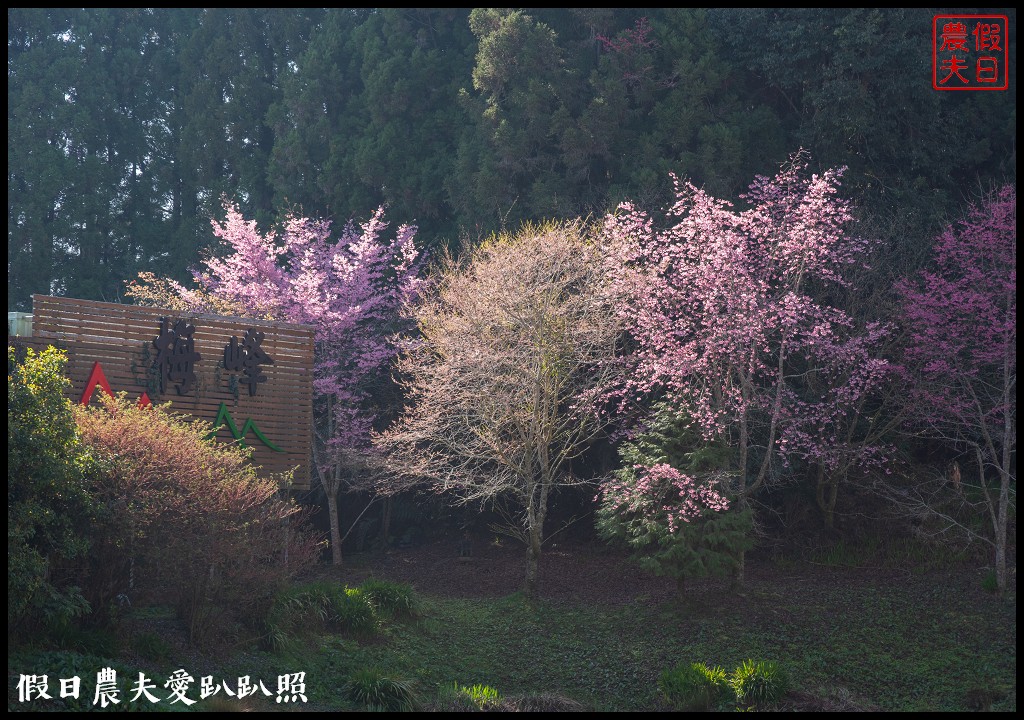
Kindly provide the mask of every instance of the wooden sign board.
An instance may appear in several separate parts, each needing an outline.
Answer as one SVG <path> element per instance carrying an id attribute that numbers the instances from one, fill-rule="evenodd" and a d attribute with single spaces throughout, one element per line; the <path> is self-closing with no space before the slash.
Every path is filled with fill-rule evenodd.
<path id="1" fill-rule="evenodd" d="M 130 399 L 161 404 L 170 400 L 172 409 L 217 425 L 217 438 L 225 442 L 242 442 L 253 451 L 253 460 L 262 476 L 294 469 L 293 489 L 309 490 L 312 430 L 313 328 L 309 326 L 214 315 L 189 315 L 179 311 L 38 295 L 33 295 L 32 346 L 51 344 L 67 351 L 72 402 L 80 402 L 88 389 L 92 403 L 105 384 L 114 393 L 126 391 Z"/>

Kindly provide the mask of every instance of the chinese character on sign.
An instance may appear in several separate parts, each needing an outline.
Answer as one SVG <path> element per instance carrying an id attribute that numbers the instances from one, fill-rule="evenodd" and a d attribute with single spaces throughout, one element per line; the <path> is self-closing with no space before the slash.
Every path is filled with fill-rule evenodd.
<path id="1" fill-rule="evenodd" d="M 965 15 L 937 15 L 933 17 L 933 88 L 937 90 L 1006 90 L 1009 84 L 1008 65 L 1008 18 L 1004 15 Z M 967 40 L 973 36 L 973 43 Z"/>
<path id="2" fill-rule="evenodd" d="M 269 364 L 274 364 L 274 360 L 261 348 L 261 344 L 265 337 L 264 333 L 251 328 L 247 330 L 240 347 L 237 336 L 232 336 L 224 351 L 224 367 L 230 372 L 242 371 L 245 377 L 242 382 L 249 385 L 249 396 L 256 395 L 258 384 L 267 382 L 267 377 L 261 374 L 260 365 Z"/>
<path id="3" fill-rule="evenodd" d="M 169 318 L 161 318 L 160 335 L 153 342 L 158 352 L 155 362 L 158 368 L 160 377 L 160 392 L 165 394 L 168 383 L 176 385 L 180 395 L 188 395 L 196 378 L 193 365 L 201 360 L 200 354 L 195 351 L 194 331 L 196 327 L 183 320 L 177 320 L 171 329 Z"/>

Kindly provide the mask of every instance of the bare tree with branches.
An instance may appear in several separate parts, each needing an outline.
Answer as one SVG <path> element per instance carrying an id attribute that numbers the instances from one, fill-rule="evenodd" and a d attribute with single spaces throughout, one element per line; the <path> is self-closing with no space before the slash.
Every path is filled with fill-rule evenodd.
<path id="1" fill-rule="evenodd" d="M 604 281 L 600 251 L 579 223 L 528 226 L 516 234 L 494 237 L 456 261 L 445 260 L 431 288 L 411 311 L 421 337 L 409 345 L 398 366 L 410 400 L 407 412 L 391 429 L 377 438 L 393 488 L 426 481 L 438 490 L 455 493 L 462 502 L 500 502 L 512 509 L 516 532 L 527 546 L 526 595 L 535 598 L 548 502 L 555 489 L 585 481 L 572 475 L 571 464 L 604 429 L 608 419 L 593 409 L 616 375 L 620 326 Z"/>

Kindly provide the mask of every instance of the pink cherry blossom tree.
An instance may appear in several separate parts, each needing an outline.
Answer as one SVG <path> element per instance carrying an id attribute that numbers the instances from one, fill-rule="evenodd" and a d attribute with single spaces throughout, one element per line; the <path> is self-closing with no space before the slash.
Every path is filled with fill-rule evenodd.
<path id="1" fill-rule="evenodd" d="M 213 232 L 222 242 L 225 253 L 206 259 L 194 273 L 197 288 L 187 288 L 172 281 L 147 278 L 128 292 L 147 302 L 165 303 L 164 294 L 180 308 L 198 312 L 229 312 L 314 326 L 314 469 L 324 489 L 330 515 L 332 559 L 337 566 L 342 560 L 337 496 L 345 485 L 352 482 L 354 462 L 368 444 L 377 413 L 371 389 L 397 351 L 389 338 L 399 330 L 399 309 L 418 290 L 418 254 L 413 242 L 416 228 L 402 225 L 390 240 L 384 238 L 388 225 L 380 208 L 362 225 L 347 224 L 338 240 L 332 240 L 330 221 L 289 216 L 278 236 L 275 232 L 261 233 L 254 221 L 247 221 L 233 204 L 225 203 L 226 221 L 213 221 Z"/>
<path id="2" fill-rule="evenodd" d="M 851 206 L 837 195 L 843 168 L 809 175 L 805 158 L 799 153 L 774 178 L 758 177 L 743 199 L 748 207 L 740 211 L 687 182 L 676 181 L 676 202 L 659 225 L 646 213 L 627 204 L 605 220 L 605 234 L 609 243 L 608 270 L 623 299 L 620 310 L 635 342 L 635 369 L 622 397 L 657 394 L 699 426 L 705 439 L 736 448 L 733 491 L 741 505 L 795 456 L 831 469 L 850 457 L 851 445 L 837 440 L 856 418 L 863 396 L 876 390 L 891 368 L 874 350 L 889 329 L 875 322 L 859 327 L 849 314 L 818 299 L 830 285 L 844 285 L 844 271 L 865 260 L 872 244 L 850 234 Z M 866 461 L 872 455 L 857 451 Z"/>
<path id="3" fill-rule="evenodd" d="M 971 209 L 968 217 L 935 238 L 933 268 L 897 285 L 903 300 L 903 320 L 909 336 L 905 356 L 907 371 L 907 404 L 912 430 L 945 441 L 968 455 L 975 467 L 978 495 L 991 524 L 992 537 L 985 539 L 994 546 L 997 584 L 1001 592 L 1007 586 L 1007 529 L 1009 512 L 1015 501 L 1016 402 L 1016 186 L 1006 186 Z M 974 482 L 956 474 L 952 482 L 962 495 Z"/>

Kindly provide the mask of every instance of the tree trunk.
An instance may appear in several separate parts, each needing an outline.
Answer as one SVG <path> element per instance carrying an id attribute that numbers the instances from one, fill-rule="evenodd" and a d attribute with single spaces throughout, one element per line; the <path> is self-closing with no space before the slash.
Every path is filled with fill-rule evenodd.
<path id="1" fill-rule="evenodd" d="M 999 484 L 999 495 L 998 500 L 994 500 L 989 492 L 985 477 L 985 465 L 984 452 L 981 447 L 976 447 L 976 459 L 979 475 L 979 483 L 984 493 L 987 502 L 994 534 L 995 556 L 995 569 L 998 593 L 1004 594 L 1007 587 L 1006 551 L 1007 527 L 1007 513 L 1008 507 L 1010 478 L 1008 470 L 1009 462 L 1008 443 L 1004 443 L 1002 458 L 1003 465 L 998 468 L 1000 477 Z M 993 447 L 989 445 L 990 452 Z"/>
<path id="2" fill-rule="evenodd" d="M 531 484 L 526 510 L 527 532 L 527 569 L 524 589 L 528 600 L 533 601 L 538 597 L 538 567 L 542 549 L 543 533 L 549 489 L 551 485 L 551 472 L 547 462 L 547 457 L 543 450 L 540 454 L 543 467 L 543 476 L 537 481 Z"/>
<path id="3" fill-rule="evenodd" d="M 1000 473 L 1000 490 L 996 528 L 996 572 L 998 592 L 1002 595 L 1007 591 L 1007 578 L 1006 555 L 1009 497 L 1009 490 L 1011 482 L 1009 469 L 1011 460 L 1010 443 L 1009 436 L 1004 441 L 1002 451 L 1002 465 L 999 469 Z M 1013 430 L 1011 423 L 1007 420 L 1006 425 L 1008 430 Z"/>
<path id="4" fill-rule="evenodd" d="M 532 526 L 529 529 L 529 538 L 527 546 L 527 567 L 524 590 L 528 600 L 532 601 L 537 598 L 538 588 L 538 574 L 539 560 L 541 553 L 541 541 L 539 528 Z"/>
<path id="5" fill-rule="evenodd" d="M 737 555 L 737 560 L 733 577 L 733 587 L 741 588 L 745 583 L 745 549 L 740 549 Z M 747 503 L 745 499 L 741 499 L 739 503 L 742 511 L 747 508 Z"/>
<path id="6" fill-rule="evenodd" d="M 739 469 L 740 485 L 737 499 L 737 503 L 741 511 L 747 508 L 746 490 L 747 492 L 747 479 L 748 443 L 749 439 L 746 414 L 745 411 L 740 418 L 739 461 Z M 741 549 L 738 554 L 733 580 L 733 585 L 741 587 L 745 582 L 745 551 Z"/>
<path id="7" fill-rule="evenodd" d="M 342 562 L 342 554 L 337 495 L 335 492 L 326 492 L 329 514 L 331 538 L 332 562 L 333 566 L 341 566 Z"/>
<path id="8" fill-rule="evenodd" d="M 389 496 L 384 499 L 382 513 L 381 531 L 382 535 L 382 544 L 381 548 L 382 552 L 386 552 L 389 547 L 389 541 L 391 521 L 392 511 L 392 498 Z"/>
<path id="9" fill-rule="evenodd" d="M 1007 532 L 1005 516 L 1005 512 L 1001 512 L 1000 524 L 997 536 L 996 545 L 996 573 L 998 593 L 1005 594 L 1007 587 L 1006 546 L 1006 536 Z"/>
<path id="10" fill-rule="evenodd" d="M 838 479 L 834 476 L 825 479 L 825 466 L 821 463 L 818 468 L 818 473 L 816 489 L 816 499 L 819 507 L 823 514 L 826 526 L 829 531 L 834 530 L 834 512 L 837 499 L 838 483 Z"/>
<path id="11" fill-rule="evenodd" d="M 1016 434 L 1014 415 L 1010 410 L 1011 403 L 1015 402 L 1015 392 L 1011 392 L 1011 388 L 1015 386 L 1015 370 L 1013 374 L 1014 382 L 1010 381 L 1011 374 L 1008 353 L 1004 357 L 1004 387 L 1003 394 L 1004 436 L 1001 450 L 1000 479 L 1000 489 L 996 527 L 996 567 L 997 585 L 1000 595 L 1005 594 L 1007 587 L 1006 553 L 1009 495 L 1009 490 L 1011 482 L 1010 469 Z"/>

